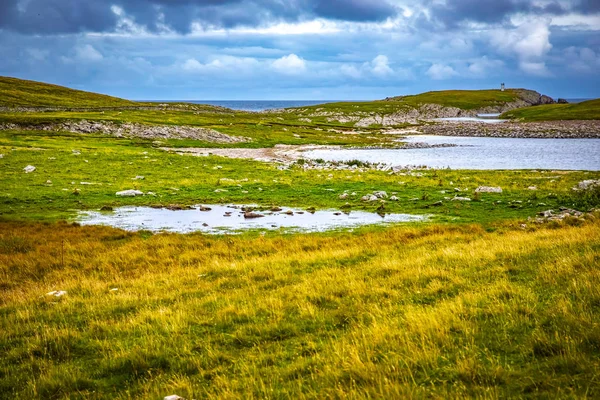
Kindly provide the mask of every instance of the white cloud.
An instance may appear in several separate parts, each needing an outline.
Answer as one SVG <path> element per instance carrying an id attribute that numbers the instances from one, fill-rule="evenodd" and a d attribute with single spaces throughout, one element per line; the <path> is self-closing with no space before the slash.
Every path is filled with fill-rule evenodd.
<path id="1" fill-rule="evenodd" d="M 504 62 L 500 60 L 491 60 L 484 56 L 484 57 L 471 61 L 468 67 L 468 72 L 474 76 L 479 78 L 487 76 L 490 72 L 492 73 L 496 72 L 504 66 Z"/>
<path id="2" fill-rule="evenodd" d="M 544 60 L 547 54 L 552 48 L 550 41 L 550 29 L 549 31 L 550 20 L 537 19 L 524 22 L 515 29 L 509 30 L 498 30 L 492 33 L 491 39 L 490 43 L 502 53 L 516 56 L 519 61 L 519 67 L 523 72 L 534 75 L 549 75 Z"/>
<path id="3" fill-rule="evenodd" d="M 345 64 L 340 67 L 341 73 L 351 78 L 358 79 L 362 76 L 361 72 L 356 66 L 352 65 Z"/>
<path id="4" fill-rule="evenodd" d="M 75 54 L 78 59 L 84 61 L 89 61 L 93 62 L 95 61 L 99 61 L 103 59 L 103 55 L 98 51 L 90 44 L 85 44 L 87 45 L 77 47 L 75 50 Z"/>
<path id="5" fill-rule="evenodd" d="M 192 71 L 190 72 L 197 71 L 202 70 L 202 69 L 204 65 L 199 62 L 195 59 L 191 58 L 193 59 L 188 59 L 182 66 L 183 69 L 187 71 Z"/>
<path id="6" fill-rule="evenodd" d="M 284 56 L 272 62 L 272 67 L 277 71 L 284 74 L 290 74 L 292 75 L 301 73 L 306 70 L 306 63 L 303 59 L 292 53 L 286 56 Z"/>
<path id="7" fill-rule="evenodd" d="M 435 80 L 442 80 L 451 78 L 459 74 L 450 66 L 442 64 L 432 64 L 426 73 L 430 77 Z"/>
<path id="8" fill-rule="evenodd" d="M 533 62 L 521 61 L 519 64 L 520 69 L 526 73 L 531 75 L 542 76 L 549 76 L 552 74 L 548 70 L 544 62 Z"/>
<path id="9" fill-rule="evenodd" d="M 393 74 L 393 70 L 389 67 L 389 60 L 387 56 L 383 55 L 379 55 L 375 57 L 371 63 L 371 70 L 374 75 L 381 77 L 385 77 Z"/>
<path id="10" fill-rule="evenodd" d="M 567 67 L 572 70 L 577 72 L 586 74 L 591 73 L 597 74 L 600 69 L 600 54 L 598 54 L 593 50 L 587 47 L 581 48 L 572 46 L 564 50 L 565 55 L 564 59 L 567 60 Z"/>

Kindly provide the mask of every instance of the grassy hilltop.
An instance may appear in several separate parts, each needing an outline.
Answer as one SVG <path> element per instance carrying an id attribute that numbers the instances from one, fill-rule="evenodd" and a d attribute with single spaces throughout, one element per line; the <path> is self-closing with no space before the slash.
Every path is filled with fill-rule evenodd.
<path id="1" fill-rule="evenodd" d="M 96 108 L 109 107 L 135 106 L 137 103 L 131 101 L 105 95 L 72 89 L 61 86 L 32 81 L 0 76 L 0 107 L 25 107 L 82 108 L 92 107 Z"/>
<path id="2" fill-rule="evenodd" d="M 352 121 L 333 120 L 326 113 L 385 113 L 433 103 L 465 109 L 515 100 L 510 92 L 434 92 L 383 101 L 326 105 L 269 113 L 246 113 L 215 107 L 182 104 L 139 108 L 139 103 L 38 83 L 0 78 L 0 107 L 50 107 L 58 110 L 39 112 L 0 111 L 0 124 L 15 124 L 0 134 L 0 399 L 159 399 L 175 393 L 187 399 L 532 398 L 600 398 L 600 212 L 600 190 L 573 191 L 582 180 L 600 180 L 600 171 L 557 171 L 375 170 L 357 162 L 352 171 L 322 164 L 311 170 L 301 161 L 287 169 L 273 163 L 208 156 L 185 156 L 161 147 L 272 147 L 278 144 L 403 145 L 377 127 L 356 128 Z M 124 206 L 176 206 L 215 203 L 399 213 L 428 214 L 428 222 L 295 234 L 279 230 L 220 235 L 131 232 L 100 226 L 81 226 L 73 220 L 78 211 Z M 156 137 L 116 137 L 101 132 L 73 133 L 64 125 L 83 121 L 113 125 L 138 124 L 147 127 L 196 127 L 249 138 L 250 142 L 228 144 Z M 542 211 L 565 206 L 586 212 L 586 217 L 539 223 L 527 219 Z M 381 189 L 399 197 L 396 202 L 362 202 L 361 196 Z M 134 188 L 153 195 L 131 198 L 117 197 L 114 192 Z M 501 186 L 503 193 L 476 193 L 477 186 Z M 449 201 L 454 195 L 467 196 L 472 201 Z M 66 291 L 62 297 L 47 294 L 52 291 Z M 301 112 L 324 113 L 309 118 Z"/>
<path id="3" fill-rule="evenodd" d="M 506 112 L 502 116 L 502 118 L 516 119 L 520 120 L 533 122 L 538 121 L 569 120 L 600 120 L 600 99 L 597 99 L 574 104 L 557 104 L 538 106 L 518 109 Z"/>

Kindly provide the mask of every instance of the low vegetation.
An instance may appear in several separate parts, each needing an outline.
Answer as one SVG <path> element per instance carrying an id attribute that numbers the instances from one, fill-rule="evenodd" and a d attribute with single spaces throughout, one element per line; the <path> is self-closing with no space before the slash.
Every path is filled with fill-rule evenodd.
<path id="1" fill-rule="evenodd" d="M 600 99 L 596 99 L 579 103 L 571 104 L 561 104 L 543 105 L 518 109 L 516 109 L 505 113 L 500 117 L 505 118 L 522 120 L 528 122 L 566 120 L 600 120 Z"/>
<path id="2" fill-rule="evenodd" d="M 38 83 L 0 78 L 0 107 L 52 107 L 44 112 L 0 112 L 0 163 L 0 398 L 55 399 L 102 398 L 159 398 L 175 393 L 186 398 L 505 398 L 600 398 L 600 212 L 600 188 L 574 191 L 579 181 L 600 179 L 598 171 L 469 171 L 418 169 L 382 172 L 355 159 L 342 169 L 311 165 L 303 160 L 288 166 L 258 161 L 176 154 L 180 147 L 272 147 L 278 144 L 334 144 L 360 146 L 399 146 L 394 135 L 380 134 L 378 125 L 359 129 L 327 115 L 331 112 L 391 113 L 427 102 L 466 109 L 510 100 L 511 91 L 442 92 L 369 103 L 340 103 L 272 113 L 245 113 L 216 107 L 189 105 L 147 105 Z M 99 226 L 78 226 L 77 211 L 124 206 L 179 206 L 214 203 L 427 214 L 430 222 L 289 235 L 284 231 L 249 231 L 236 235 L 175 234 L 125 231 Z M 65 131 L 61 124 L 85 120 L 111 124 L 182 125 L 214 129 L 225 134 L 250 138 L 250 142 L 229 144 L 158 138 L 116 137 L 95 133 L 79 134 Z M 565 206 L 586 212 L 585 216 L 537 223 L 529 219 L 541 211 Z M 361 196 L 383 190 L 398 200 L 364 202 Z M 117 198 L 116 191 L 138 189 L 146 196 Z M 502 193 L 478 193 L 478 186 L 502 187 Z"/>
<path id="3" fill-rule="evenodd" d="M 10 398 L 161 398 L 174 392 L 187 398 L 305 398 L 508 397 L 595 398 L 600 396 L 600 352 L 599 303 L 600 224 L 596 220 L 580 226 L 524 230 L 501 226 L 492 234 L 475 225 L 409 227 L 326 234 L 211 237 L 200 235 L 151 235 L 145 232 L 127 233 L 109 228 L 50 224 L 5 222 L 0 224 L 0 307 L 0 392 Z M 52 291 L 67 291 L 60 297 L 45 294 Z"/>

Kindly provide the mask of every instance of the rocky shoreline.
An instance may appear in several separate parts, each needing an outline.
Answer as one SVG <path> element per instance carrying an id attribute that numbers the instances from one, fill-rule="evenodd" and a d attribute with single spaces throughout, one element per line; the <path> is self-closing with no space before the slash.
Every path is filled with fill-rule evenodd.
<path id="1" fill-rule="evenodd" d="M 508 122 L 492 124 L 488 124 L 477 122 L 438 122 L 434 124 L 424 125 L 418 128 L 421 133 L 431 135 L 456 136 L 487 137 L 522 138 L 600 138 L 600 120 L 575 120 L 573 121 L 522 122 Z"/>

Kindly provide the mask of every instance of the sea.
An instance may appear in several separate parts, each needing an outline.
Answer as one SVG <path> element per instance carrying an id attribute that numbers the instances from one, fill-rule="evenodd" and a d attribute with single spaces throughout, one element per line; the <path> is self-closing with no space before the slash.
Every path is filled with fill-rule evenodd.
<path id="1" fill-rule="evenodd" d="M 274 109 L 278 109 L 300 107 L 310 106 L 329 103 L 333 103 L 342 101 L 347 102 L 357 102 L 354 100 L 148 100 L 139 100 L 157 103 L 181 103 L 181 102 L 197 104 L 205 104 L 223 107 L 235 110 L 257 112 Z M 588 98 L 573 98 L 566 100 L 570 103 L 577 103 L 589 100 Z"/>
<path id="2" fill-rule="evenodd" d="M 224 100 L 170 100 L 166 101 L 156 100 L 152 100 L 149 102 L 158 103 L 168 103 L 181 102 L 197 104 L 205 104 L 229 108 L 234 110 L 258 112 L 273 109 L 278 109 L 310 106 L 328 103 L 338 102 L 340 100 L 236 100 L 232 101 Z"/>

